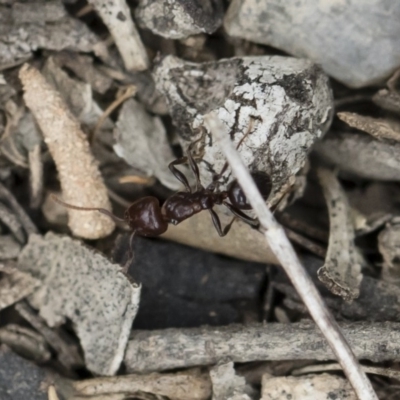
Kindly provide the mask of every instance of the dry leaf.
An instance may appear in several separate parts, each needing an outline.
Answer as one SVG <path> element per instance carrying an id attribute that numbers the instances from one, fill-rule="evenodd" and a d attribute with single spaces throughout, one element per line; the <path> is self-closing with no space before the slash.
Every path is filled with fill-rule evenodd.
<path id="1" fill-rule="evenodd" d="M 346 300 L 351 300 L 359 297 L 359 289 L 362 278 L 361 270 L 362 266 L 365 262 L 354 243 L 355 236 L 350 209 L 346 195 L 334 173 L 327 169 L 319 168 L 318 175 L 324 194 L 328 208 L 330 224 L 330 232 L 328 248 L 324 266 L 318 270 L 318 278 L 334 293 Z"/>
<path id="2" fill-rule="evenodd" d="M 239 220 L 235 221 L 229 233 L 226 237 L 220 237 L 217 232 L 212 222 L 211 216 L 206 212 L 201 212 L 175 226 L 171 225 L 167 231 L 162 237 L 171 240 L 194 247 L 209 251 L 218 253 L 245 260 L 265 263 L 280 264 L 270 249 L 266 244 L 263 236 L 260 232 L 252 228 L 247 224 Z M 223 226 L 230 222 L 231 217 L 219 212 L 219 216 Z"/>
<path id="3" fill-rule="evenodd" d="M 130 283 L 121 270 L 121 266 L 110 263 L 106 258 L 83 245 L 79 241 L 66 237 L 58 236 L 50 232 L 44 237 L 37 235 L 31 235 L 29 242 L 20 255 L 18 262 L 19 269 L 30 273 L 43 283 L 29 299 L 32 305 L 39 310 L 40 314 L 51 327 L 61 324 L 68 318 L 73 322 L 75 328 L 83 349 L 87 368 L 93 372 L 105 375 L 113 375 L 117 370 L 121 362 L 129 335 L 132 323 L 138 308 L 140 292 L 140 287 Z"/>
<path id="4" fill-rule="evenodd" d="M 114 150 L 118 156 L 124 159 L 127 163 L 147 176 L 154 176 L 159 179 L 161 183 L 172 190 L 176 190 L 180 189 L 182 185 L 172 174 L 167 167 L 175 158 L 169 145 L 164 125 L 159 117 L 149 115 L 145 109 L 140 103 L 133 99 L 129 99 L 124 104 L 119 115 L 114 134 L 116 142 L 114 146 Z"/>

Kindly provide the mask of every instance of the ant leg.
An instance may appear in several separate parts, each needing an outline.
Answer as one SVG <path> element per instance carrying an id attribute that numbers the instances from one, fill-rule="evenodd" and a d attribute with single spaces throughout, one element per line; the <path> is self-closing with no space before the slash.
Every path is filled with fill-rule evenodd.
<path id="1" fill-rule="evenodd" d="M 180 158 L 175 160 L 171 162 L 168 166 L 168 167 L 171 172 L 175 177 L 178 180 L 183 184 L 188 192 L 192 192 L 188 181 L 186 177 L 180 170 L 175 167 L 177 165 L 185 164 L 188 160 L 188 158 L 186 157 L 182 157 Z"/>
<path id="2" fill-rule="evenodd" d="M 200 138 L 200 139 L 194 142 L 188 147 L 187 154 L 187 158 L 192 171 L 195 176 L 196 180 L 196 190 L 198 191 L 202 189 L 203 189 L 203 187 L 200 180 L 200 174 L 198 166 L 192 155 L 192 150 L 195 144 L 196 144 L 203 138 Z"/>
<path id="3" fill-rule="evenodd" d="M 259 226 L 259 222 L 257 218 L 252 218 L 247 215 L 240 210 L 235 207 L 229 203 L 224 201 L 223 203 L 234 215 L 253 227 L 257 227 Z"/>
<path id="4" fill-rule="evenodd" d="M 237 217 L 233 217 L 230 223 L 222 230 L 222 228 L 220 220 L 217 214 L 214 210 L 210 209 L 209 210 L 209 211 L 211 215 L 213 223 L 220 237 L 222 237 L 226 235 L 230 230 L 232 225 L 236 218 Z"/>
<path id="5" fill-rule="evenodd" d="M 202 187 L 200 180 L 200 173 L 196 162 L 193 157 L 192 152 L 193 148 L 198 142 L 202 140 L 203 136 L 197 140 L 190 144 L 187 150 L 187 157 L 182 157 L 170 163 L 168 167 L 172 173 L 185 187 L 188 192 L 192 191 L 186 177 L 180 170 L 175 167 L 177 165 L 186 164 L 184 163 L 189 162 L 190 167 L 196 178 L 197 190 L 200 190 Z"/>
<path id="6" fill-rule="evenodd" d="M 67 208 L 76 210 L 85 211 L 97 211 L 109 217 L 113 220 L 118 223 L 122 223 L 120 222 L 126 223 L 126 220 L 118 217 L 116 216 L 111 212 L 110 211 L 103 208 L 87 207 L 83 207 L 72 205 L 63 201 L 53 194 L 52 193 L 51 197 L 54 201 L 63 206 Z"/>

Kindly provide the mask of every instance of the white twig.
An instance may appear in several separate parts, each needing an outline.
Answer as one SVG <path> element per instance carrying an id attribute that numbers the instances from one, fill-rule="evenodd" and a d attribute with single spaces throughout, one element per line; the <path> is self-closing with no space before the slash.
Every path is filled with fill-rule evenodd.
<path id="1" fill-rule="evenodd" d="M 149 66 L 149 62 L 146 50 L 141 40 L 138 32 L 131 16 L 130 10 L 125 0 L 115 0 L 111 1 L 103 0 L 89 0 L 89 3 L 92 4 L 111 33 L 122 57 L 127 70 L 139 71 L 146 70 Z"/>
<path id="2" fill-rule="evenodd" d="M 363 400 L 374 400 L 378 399 L 370 382 L 360 366 L 349 345 L 343 335 L 337 323 L 329 311 L 311 279 L 301 264 L 283 229 L 275 219 L 265 203 L 248 171 L 231 141 L 226 128 L 218 119 L 214 113 L 210 113 L 204 119 L 208 128 L 227 159 L 234 175 L 237 179 L 258 218 L 263 232 L 271 249 L 278 259 L 303 301 L 312 317 L 322 332 L 332 349 L 359 398 Z"/>

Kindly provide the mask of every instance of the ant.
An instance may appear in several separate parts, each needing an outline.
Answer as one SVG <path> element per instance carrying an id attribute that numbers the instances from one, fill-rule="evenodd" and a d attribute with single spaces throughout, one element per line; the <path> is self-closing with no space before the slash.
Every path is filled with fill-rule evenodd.
<path id="1" fill-rule="evenodd" d="M 196 214 L 207 209 L 211 215 L 213 223 L 218 233 L 222 237 L 228 233 L 235 219 L 239 218 L 255 228 L 259 226 L 258 220 L 250 217 L 242 211 L 250 210 L 251 206 L 237 181 L 233 181 L 224 191 L 217 191 L 218 181 L 229 165 L 226 163 L 220 172 L 207 187 L 203 187 L 200 180 L 199 168 L 192 154 L 194 147 L 201 139 L 191 143 L 187 151 L 187 155 L 171 162 L 168 167 L 172 173 L 185 187 L 186 191 L 180 191 L 172 195 L 160 206 L 159 200 L 155 197 L 149 196 L 134 201 L 125 212 L 123 220 L 104 208 L 80 207 L 68 204 L 53 196 L 54 200 L 68 208 L 87 211 L 98 211 L 118 222 L 127 223 L 132 230 L 134 235 L 153 237 L 159 236 L 167 231 L 169 222 L 176 225 Z M 272 186 L 270 176 L 263 172 L 258 171 L 251 174 L 264 199 L 268 199 Z M 219 217 L 213 209 L 214 205 L 224 205 L 231 211 L 234 216 L 231 222 L 223 229 Z M 176 166 L 188 163 L 196 179 L 196 190 L 191 188 L 186 177 Z M 251 129 L 249 130 L 239 142 L 238 148 Z"/>

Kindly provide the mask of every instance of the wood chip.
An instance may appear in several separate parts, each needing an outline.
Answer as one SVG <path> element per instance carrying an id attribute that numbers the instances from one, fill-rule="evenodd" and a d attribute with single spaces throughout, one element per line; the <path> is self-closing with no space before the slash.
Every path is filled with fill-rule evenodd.
<path id="1" fill-rule="evenodd" d="M 109 395 L 124 394 L 127 396 L 133 396 L 138 392 L 146 392 L 161 396 L 165 396 L 174 400 L 208 400 L 211 394 L 211 381 L 208 373 L 199 369 L 188 369 L 190 370 L 164 374 L 156 373 L 136 375 L 128 375 L 113 377 L 98 378 L 74 382 L 73 387 L 76 396 L 90 396 Z"/>

